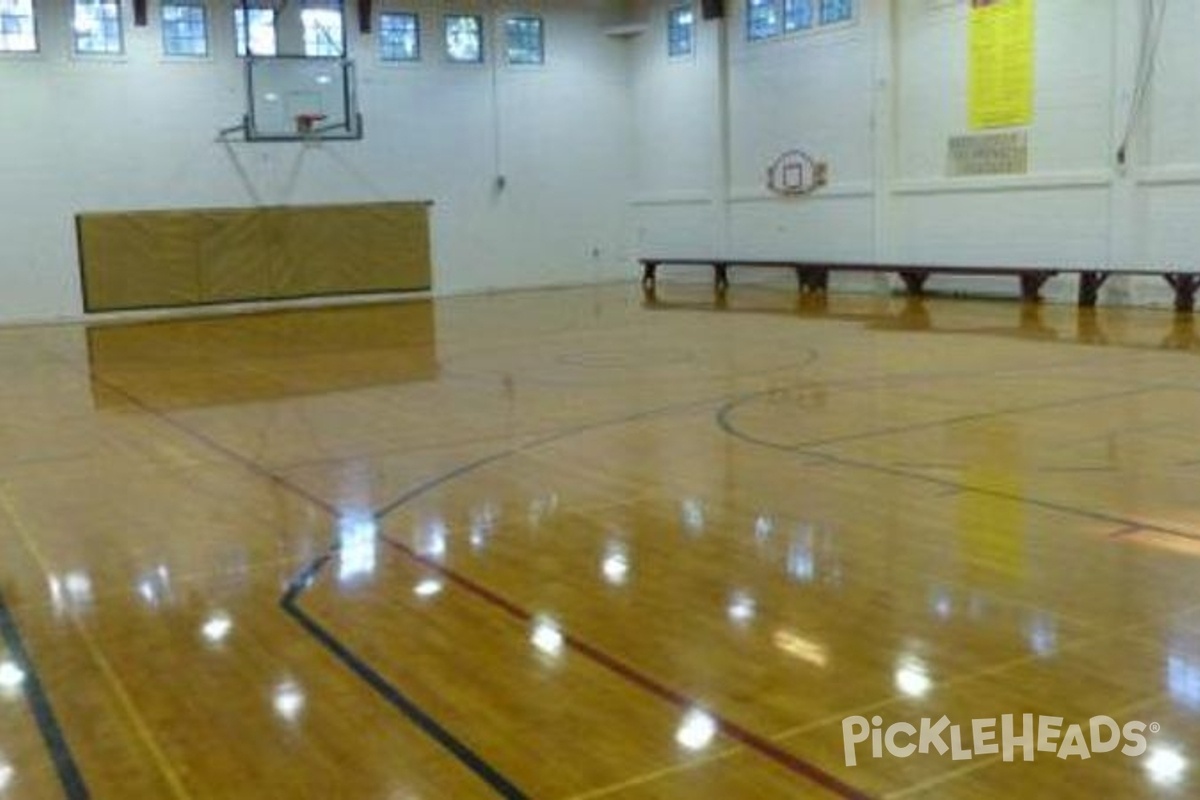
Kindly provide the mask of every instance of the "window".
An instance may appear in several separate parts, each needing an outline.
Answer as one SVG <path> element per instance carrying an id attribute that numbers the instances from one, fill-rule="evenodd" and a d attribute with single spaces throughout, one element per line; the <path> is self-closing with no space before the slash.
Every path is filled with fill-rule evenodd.
<path id="1" fill-rule="evenodd" d="M 171 56 L 204 57 L 208 55 L 208 42 L 206 9 L 202 2 L 164 2 L 161 8 L 163 44 L 164 54 Z"/>
<path id="2" fill-rule="evenodd" d="M 234 15 L 236 34 L 236 51 L 238 56 L 256 55 L 267 56 L 275 56 L 277 48 L 275 24 L 275 13 L 272 9 L 251 7 L 244 9 L 240 7 L 234 9 Z"/>
<path id="3" fill-rule="evenodd" d="M 344 52 L 343 17 L 340 9 L 330 8 L 308 8 L 301 11 L 301 19 L 304 31 L 304 51 L 306 56 L 314 57 L 341 57 Z"/>
<path id="4" fill-rule="evenodd" d="M 753 40 L 759 40 L 768 38 L 778 35 L 781 27 L 777 0 L 748 0 L 747 10 L 748 30 L 748 39 Z"/>
<path id="5" fill-rule="evenodd" d="M 122 26 L 121 12 L 119 0 L 75 0 L 72 23 L 74 52 L 83 55 L 107 55 L 123 53 Z"/>
<path id="6" fill-rule="evenodd" d="M 445 50 L 448 60 L 455 62 L 482 63 L 483 59 L 482 17 L 475 15 L 447 15 L 444 20 L 445 34 Z"/>
<path id="7" fill-rule="evenodd" d="M 752 41 L 767 39 L 787 33 L 812 29 L 817 21 L 817 6 L 819 2 L 819 24 L 825 26 L 853 20 L 853 0 L 746 0 L 747 38 Z"/>
<path id="8" fill-rule="evenodd" d="M 784 14 L 783 25 L 783 30 L 788 33 L 812 28 L 814 23 L 814 13 L 813 6 L 814 0 L 784 0 L 783 7 Z"/>
<path id="9" fill-rule="evenodd" d="M 380 56 L 383 61 L 394 62 L 418 61 L 420 57 L 420 26 L 418 14 L 412 13 L 399 13 L 385 12 L 380 16 L 379 36 Z"/>
<path id="10" fill-rule="evenodd" d="M 688 4 L 670 9 L 668 13 L 668 56 L 675 57 L 690 55 L 693 51 L 695 15 L 692 6 Z"/>
<path id="11" fill-rule="evenodd" d="M 33 0 L 0 0 L 0 52 L 35 52 L 38 47 L 37 42 Z"/>
<path id="12" fill-rule="evenodd" d="M 820 0 L 820 25 L 828 25 L 848 21 L 853 18 L 853 0 Z"/>
<path id="13" fill-rule="evenodd" d="M 509 64 L 544 64 L 543 20 L 538 17 L 512 17 L 505 20 L 505 27 L 507 47 L 507 59 Z"/>

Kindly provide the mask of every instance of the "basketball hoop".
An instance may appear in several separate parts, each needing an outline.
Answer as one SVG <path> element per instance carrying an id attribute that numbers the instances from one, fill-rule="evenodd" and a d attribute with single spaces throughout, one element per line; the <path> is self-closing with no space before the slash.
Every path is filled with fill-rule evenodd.
<path id="1" fill-rule="evenodd" d="M 295 126 L 297 134 L 304 136 L 308 136 L 313 134 L 318 123 L 322 122 L 326 119 L 326 115 L 318 113 L 303 113 L 295 116 Z"/>

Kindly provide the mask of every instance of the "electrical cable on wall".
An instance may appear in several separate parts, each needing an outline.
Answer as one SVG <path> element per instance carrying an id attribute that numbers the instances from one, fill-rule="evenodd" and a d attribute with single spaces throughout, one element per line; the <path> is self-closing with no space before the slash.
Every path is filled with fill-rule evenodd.
<path id="1" fill-rule="evenodd" d="M 498 192 L 504 191 L 507 184 L 507 178 L 503 171 L 502 154 L 502 115 L 499 80 L 499 45 L 498 40 L 499 34 L 494 23 L 491 27 L 493 34 L 491 43 L 493 54 L 490 60 L 490 70 L 492 113 L 492 133 L 494 189 Z M 488 5 L 489 17 L 493 21 L 497 19 L 495 0 L 491 0 Z"/>
<path id="2" fill-rule="evenodd" d="M 1144 111 L 1147 98 L 1153 81 L 1158 49 L 1161 42 L 1163 26 L 1168 0 L 1143 0 L 1140 33 L 1139 55 L 1134 88 L 1131 98 L 1128 119 L 1116 152 L 1117 163 L 1122 166 L 1126 163 L 1129 145 Z"/>

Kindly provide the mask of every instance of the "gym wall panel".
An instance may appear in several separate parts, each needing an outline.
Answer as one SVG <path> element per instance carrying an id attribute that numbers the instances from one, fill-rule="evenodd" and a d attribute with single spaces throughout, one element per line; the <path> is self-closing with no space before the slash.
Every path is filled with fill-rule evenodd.
<path id="1" fill-rule="evenodd" d="M 428 202 L 388 202 L 343 205 L 89 213 L 76 216 L 85 307 L 88 312 L 174 307 L 213 303 L 430 289 L 431 267 Z"/>

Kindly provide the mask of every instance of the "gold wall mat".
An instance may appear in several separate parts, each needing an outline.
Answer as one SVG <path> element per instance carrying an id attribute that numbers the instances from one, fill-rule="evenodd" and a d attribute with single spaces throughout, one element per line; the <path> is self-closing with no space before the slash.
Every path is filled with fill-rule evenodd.
<path id="1" fill-rule="evenodd" d="M 431 281 L 429 202 L 388 202 L 340 205 L 81 213 L 76 219 L 85 310 L 89 312 L 176 307 L 215 303 L 430 289 Z"/>

